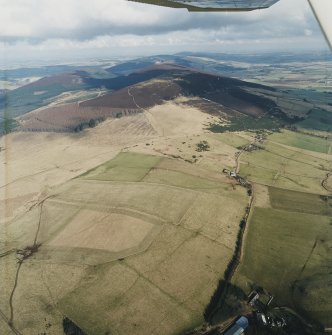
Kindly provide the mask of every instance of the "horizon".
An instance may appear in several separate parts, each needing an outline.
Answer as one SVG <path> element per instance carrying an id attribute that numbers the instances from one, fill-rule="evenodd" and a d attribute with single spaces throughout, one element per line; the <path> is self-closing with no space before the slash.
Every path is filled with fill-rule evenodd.
<path id="1" fill-rule="evenodd" d="M 304 52 L 330 49 L 306 0 L 295 0 L 291 2 L 282 0 L 268 9 L 242 13 L 190 13 L 184 9 L 174 9 L 120 0 L 113 0 L 111 5 L 105 0 L 96 0 L 93 6 L 87 1 L 70 0 L 66 5 L 61 7 L 53 0 L 42 1 L 38 0 L 29 5 L 20 0 L 13 4 L 6 0 L 0 0 L 3 10 L 0 14 L 0 49 L 0 62 L 1 68 L 17 63 L 46 62 L 53 60 L 68 62 L 70 59 L 87 60 L 98 58 L 142 57 L 163 54 L 174 54 L 182 52 L 192 52 L 229 53 Z M 33 15 L 37 12 L 38 16 Z"/>
<path id="2" fill-rule="evenodd" d="M 107 66 L 112 66 L 120 63 L 124 63 L 132 60 L 162 56 L 192 55 L 209 55 L 213 56 L 218 55 L 241 56 L 259 56 L 280 55 L 278 56 L 292 55 L 296 56 L 311 55 L 323 56 L 327 59 L 332 57 L 328 48 L 323 48 L 315 50 L 310 49 L 296 50 L 282 50 L 278 51 L 266 50 L 262 50 L 256 53 L 252 51 L 233 52 L 193 51 L 186 51 L 188 50 L 172 53 L 162 53 L 140 54 L 130 56 L 126 55 L 112 56 L 113 55 L 97 56 L 85 56 L 73 58 L 67 57 L 57 59 L 53 58 L 23 60 L 19 61 L 11 60 L 7 63 L 0 64 L 0 70 L 4 71 L 8 71 L 17 69 L 46 67 L 59 66 L 73 66 L 77 67 L 92 66 L 103 66 L 103 64 L 107 64 Z"/>

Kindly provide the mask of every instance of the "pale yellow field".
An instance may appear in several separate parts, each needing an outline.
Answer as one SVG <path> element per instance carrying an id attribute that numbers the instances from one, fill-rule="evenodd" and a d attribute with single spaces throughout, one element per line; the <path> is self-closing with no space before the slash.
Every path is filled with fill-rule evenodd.
<path id="1" fill-rule="evenodd" d="M 212 117 L 184 104 L 179 98 L 174 104 L 168 103 L 137 115 L 104 122 L 79 134 L 31 133 L 12 133 L 1 138 L 0 165 L 5 166 L 0 175 L 0 253 L 12 252 L 0 259 L 1 272 L 0 309 L 6 316 L 10 316 L 9 299 L 12 292 L 18 267 L 15 251 L 33 245 L 34 241 L 41 245 L 37 253 L 24 261 L 17 275 L 17 284 L 12 301 L 14 326 L 26 335 L 46 334 L 53 335 L 61 334 L 63 315 L 68 316 L 90 335 L 103 335 L 109 331 L 113 334 L 154 334 L 163 335 L 176 334 L 203 322 L 203 313 L 232 255 L 240 220 L 247 204 L 246 192 L 221 173 L 223 167 L 233 166 L 236 149 L 216 138 L 204 129 Z M 98 179 L 99 168 L 87 178 L 79 176 L 112 159 L 121 151 L 158 155 L 157 166 L 147 170 L 141 181 L 132 172 L 132 181 L 121 166 Z M 195 145 L 205 139 L 210 143 L 210 151 L 198 153 Z M 0 322 L 0 334 L 11 333 L 5 322 Z"/>
<path id="2" fill-rule="evenodd" d="M 136 218 L 120 214 L 114 213 L 99 212 L 91 210 L 83 209 L 73 219 L 56 237 L 49 242 L 49 246 L 60 247 L 85 248 L 103 250 L 107 250 L 117 252 L 137 246 L 149 233 L 153 229 L 153 224 L 144 221 Z"/>
<path id="3" fill-rule="evenodd" d="M 75 264 L 55 264 L 51 262 L 45 262 L 29 261 L 22 265 L 19 274 L 18 284 L 16 288 L 12 303 L 13 307 L 13 321 L 16 328 L 24 335 L 31 335 L 47 333 L 49 335 L 58 335 L 63 333 L 62 322 L 63 313 L 58 309 L 58 301 L 75 287 L 86 271 L 86 266 Z M 10 315 L 9 303 L 10 296 L 12 291 L 16 273 L 17 265 L 15 257 L 13 255 L 0 259 L 0 278 L 1 282 L 0 289 L 0 309 L 6 316 Z M 13 333 L 5 322 L 0 322 L 0 334 L 12 334 Z"/>
<path id="4" fill-rule="evenodd" d="M 202 169 L 196 169 L 191 164 L 164 159 L 161 163 L 155 162 L 162 172 L 171 170 L 186 175 L 186 170 L 201 182 L 192 188 L 191 184 L 174 186 L 172 180 L 167 178 L 160 184 L 145 178 L 139 182 L 84 180 L 88 175 L 65 184 L 57 188 L 54 196 L 45 202 L 39 241 L 44 244 L 35 259 L 42 263 L 50 259 L 54 262 L 69 262 L 75 264 L 92 264 L 91 275 L 86 274 L 70 293 L 58 300 L 60 311 L 76 322 L 89 334 L 104 334 L 107 330 L 119 335 L 125 333 L 146 334 L 147 329 L 152 334 L 175 334 L 203 322 L 203 313 L 232 254 L 240 221 L 246 204 L 246 194 L 244 189 L 231 187 L 224 183 L 225 176 L 211 175 Z M 224 186 L 215 195 L 204 188 L 210 181 Z M 132 164 L 140 155 L 136 155 L 126 164 Z M 77 304 L 83 307 L 77 311 Z M 45 223 L 52 223 L 50 228 Z"/>
<path id="5" fill-rule="evenodd" d="M 271 208 L 270 198 L 269 193 L 269 189 L 267 186 L 259 184 L 253 184 L 254 196 L 254 203 L 255 207 L 266 208 Z"/>
<path id="6" fill-rule="evenodd" d="M 183 98 L 173 101 L 164 103 L 164 104 L 155 106 L 147 111 L 145 113 L 151 124 L 160 136 L 173 136 L 197 134 L 204 132 L 204 130 L 209 123 L 211 118 L 210 115 L 203 113 L 196 108 L 183 104 Z"/>
<path id="7" fill-rule="evenodd" d="M 0 220 L 13 217 L 19 207 L 30 201 L 36 201 L 42 192 L 48 192 L 49 188 L 63 183 L 112 158 L 122 149 L 128 146 L 132 146 L 156 135 L 144 115 L 140 114 L 131 117 L 107 121 L 92 129 L 86 130 L 80 134 L 34 133 L 13 133 L 0 138 L 0 146 L 5 149 L 0 151 L 0 165 L 4 167 L 0 171 Z"/>

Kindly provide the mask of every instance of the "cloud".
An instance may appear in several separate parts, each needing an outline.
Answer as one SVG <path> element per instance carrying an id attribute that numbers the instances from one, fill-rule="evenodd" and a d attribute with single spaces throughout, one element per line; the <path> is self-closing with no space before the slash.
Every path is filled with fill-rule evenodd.
<path id="1" fill-rule="evenodd" d="M 282 0 L 269 9 L 244 13 L 190 13 L 183 9 L 174 9 L 136 3 L 123 0 L 7 0 L 0 0 L 0 43 L 6 47 L 8 53 L 18 50 L 27 50 L 28 52 L 50 50 L 79 50 L 96 48 L 105 50 L 139 48 L 151 47 L 151 51 L 166 46 L 177 50 L 192 49 L 196 46 L 209 47 L 222 45 L 257 44 L 271 46 L 273 42 L 282 44 L 307 45 L 314 42 L 314 48 L 318 45 L 324 46 L 324 41 L 318 26 L 311 12 L 306 0 Z"/>
<path id="2" fill-rule="evenodd" d="M 256 11 L 249 13 L 189 13 L 184 9 L 174 9 L 135 3 L 122 0 L 68 0 L 64 1 L 54 0 L 0 0 L 0 5 L 2 9 L 0 13 L 0 38 L 7 41 L 27 39 L 36 40 L 43 40 L 51 38 L 64 38 L 82 40 L 92 39 L 99 36 L 128 34 L 143 35 L 167 33 L 173 31 L 183 31 L 191 29 L 213 29 L 218 30 L 228 27 L 248 28 L 254 29 L 253 34 L 273 32 L 279 34 L 295 33 L 300 34 L 306 29 L 310 29 L 312 25 L 312 17 L 307 6 L 303 6 L 305 0 L 282 1 L 267 10 Z"/>

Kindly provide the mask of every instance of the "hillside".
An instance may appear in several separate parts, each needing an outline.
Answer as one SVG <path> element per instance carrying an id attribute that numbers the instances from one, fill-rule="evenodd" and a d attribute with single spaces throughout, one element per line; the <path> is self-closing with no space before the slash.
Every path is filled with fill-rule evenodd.
<path id="1" fill-rule="evenodd" d="M 231 108 L 235 106 L 236 112 L 244 99 L 257 101 L 257 95 L 272 100 L 274 104 L 268 103 L 270 111 L 275 113 L 276 119 L 262 117 L 257 125 L 256 118 L 243 118 L 241 114 L 231 121 L 232 125 L 225 128 L 224 117 L 220 123 L 214 124 L 213 131 L 242 130 L 248 127 L 265 128 L 277 128 L 290 121 L 283 118 L 284 113 L 278 113 L 279 109 L 287 114 L 291 114 L 291 120 L 296 116 L 302 119 L 314 106 L 318 108 L 308 117 L 317 124 L 315 128 L 320 127 L 329 130 L 319 119 L 329 119 L 326 110 L 330 110 L 331 103 L 331 95 L 321 90 L 321 79 L 320 70 L 322 59 L 321 54 L 295 55 L 282 54 L 272 55 L 237 55 L 202 53 L 183 53 L 174 55 L 160 55 L 140 58 L 132 60 L 123 60 L 111 61 L 100 64 L 82 66 L 62 65 L 27 69 L 27 68 L 8 70 L 3 72 L 4 83 L 12 84 L 12 88 L 19 82 L 19 88 L 7 90 L 0 95 L 0 127 L 1 133 L 8 132 L 17 125 L 14 119 L 34 110 L 60 104 L 80 102 L 98 97 L 106 92 L 110 93 L 121 89 L 164 76 L 170 76 L 172 80 L 184 79 L 184 72 L 189 71 L 196 74 L 197 78 L 191 78 L 190 88 L 181 86 L 183 95 L 192 95 L 206 100 L 195 101 L 195 106 L 210 111 L 220 110 L 220 105 Z M 209 83 L 214 81 L 213 77 L 219 78 L 231 77 L 246 81 L 245 88 L 238 82 L 229 94 L 225 95 L 220 85 L 214 85 L 215 93 Z M 70 122 L 56 126 L 57 131 L 70 131 L 81 123 L 86 123 L 86 119 L 82 120 L 79 113 L 78 118 L 79 122 Z M 310 82 L 302 70 L 302 65 L 307 68 L 310 62 Z M 239 85 L 255 97 L 243 97 L 244 92 L 236 90 Z M 252 86 L 247 82 L 265 84 L 257 86 Z M 200 77 L 208 74 L 213 75 L 209 79 Z M 41 125 L 35 129 L 50 129 Z M 308 128 L 304 119 L 301 127 Z M 23 82 L 28 82 L 32 79 L 32 83 L 22 86 Z M 96 112 L 90 112 L 89 117 L 94 117 Z M 109 117 L 112 113 L 107 112 L 105 117 Z M 212 105 L 207 99 L 217 103 Z M 267 88 L 273 86 L 273 91 Z M 263 102 L 265 109 L 267 101 Z M 198 80 L 198 87 L 194 82 Z M 233 112 L 228 111 L 228 115 Z"/>
<path id="2" fill-rule="evenodd" d="M 86 73 L 80 73 L 79 77 L 69 77 L 77 84 L 93 87 L 104 86 L 112 92 L 85 101 L 42 109 L 26 114 L 18 119 L 20 130 L 39 131 L 78 131 L 88 126 L 93 126 L 97 123 L 106 119 L 126 116 L 142 112 L 167 101 L 171 101 L 180 96 L 188 98 L 187 105 L 198 108 L 202 111 L 219 117 L 220 121 L 211 125 L 212 131 L 221 131 L 236 127 L 242 127 L 243 122 L 247 125 L 253 124 L 257 127 L 277 128 L 283 125 L 305 118 L 312 105 L 270 87 L 231 78 L 198 71 L 174 64 L 153 64 L 128 75 L 109 79 L 95 79 L 88 77 Z M 36 89 L 43 82 L 39 81 L 30 85 Z M 42 80 L 50 82 L 51 78 Z"/>

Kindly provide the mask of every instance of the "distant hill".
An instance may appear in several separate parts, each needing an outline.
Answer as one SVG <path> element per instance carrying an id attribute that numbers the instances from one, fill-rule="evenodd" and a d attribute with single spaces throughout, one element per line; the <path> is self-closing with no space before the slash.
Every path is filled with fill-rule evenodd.
<path id="1" fill-rule="evenodd" d="M 3 118 L 6 112 L 7 117 L 14 118 L 46 105 L 50 102 L 49 100 L 65 92 L 72 91 L 99 89 L 116 90 L 157 77 L 172 69 L 174 67 L 164 67 L 163 66 L 147 71 L 141 71 L 125 75 L 121 75 L 116 77 L 104 78 L 99 78 L 86 71 L 81 70 L 70 73 L 59 74 L 48 76 L 19 88 L 0 94 L 0 119 Z"/>
<path id="2" fill-rule="evenodd" d="M 131 113 L 142 112 L 142 108 L 149 108 L 166 100 L 171 100 L 180 95 L 193 98 L 191 103 L 205 112 L 217 115 L 221 113 L 223 118 L 229 119 L 233 114 L 231 123 L 236 123 L 233 130 L 261 127 L 277 128 L 297 120 L 305 120 L 313 105 L 299 94 L 290 90 L 274 88 L 252 82 L 243 81 L 235 78 L 251 78 L 256 75 L 255 64 L 252 68 L 249 62 L 256 64 L 262 63 L 271 64 L 279 59 L 281 63 L 297 59 L 295 55 L 237 55 L 198 53 L 184 53 L 175 55 L 161 55 L 141 58 L 121 63 L 111 67 L 96 67 L 92 69 L 78 67 L 69 73 L 56 73 L 59 69 L 55 67 L 46 70 L 55 73 L 14 90 L 0 93 L 0 129 L 8 131 L 16 124 L 15 117 L 25 121 L 24 129 L 37 129 L 64 131 L 73 131 L 81 128 L 92 120 L 102 120 L 109 117 L 117 117 Z M 86 92 L 66 106 L 47 108 L 42 111 L 38 111 L 39 121 L 31 128 L 27 121 L 32 116 L 21 117 L 34 110 L 47 106 L 69 92 Z M 77 103 L 98 95 L 98 90 L 109 91 L 107 95 L 90 101 Z M 160 79 L 168 82 L 168 89 L 160 87 L 153 82 L 154 79 Z M 139 108 L 133 104 L 132 98 L 128 94 L 128 86 L 134 92 Z M 62 115 L 59 120 L 49 123 L 46 116 L 52 112 L 52 119 L 56 119 L 56 114 Z M 212 126 L 213 131 L 224 131 L 226 127 L 216 124 Z M 305 55 L 299 59 L 306 61 L 321 56 Z M 151 85 L 140 85 L 149 81 Z M 62 70 L 73 68 L 64 66 Z"/>
<path id="3" fill-rule="evenodd" d="M 283 122 L 290 122 L 298 117 L 288 113 L 287 109 L 280 109 L 274 98 L 281 94 L 273 88 L 240 80 L 197 71 L 178 65 L 163 63 L 150 65 L 138 71 L 127 76 L 120 76 L 106 81 L 107 87 L 115 90 L 112 92 L 93 99 L 78 103 L 68 104 L 63 106 L 47 108 L 27 114 L 19 119 L 21 130 L 68 131 L 77 131 L 89 126 L 93 126 L 107 118 L 115 118 L 143 112 L 154 106 L 183 96 L 189 98 L 187 103 L 198 108 L 204 112 L 219 116 L 232 122 L 246 118 L 246 122 L 254 122 L 258 123 L 264 120 L 264 126 L 268 118 L 271 122 L 271 127 L 278 127 Z M 62 85 L 86 85 L 93 80 L 97 84 L 101 80 L 86 78 L 82 72 L 79 78 L 73 75 L 61 78 Z M 41 82 L 32 84 L 35 88 L 40 86 Z M 43 79 L 48 83 L 53 80 L 49 79 Z M 213 129 L 218 130 L 217 124 Z"/>

